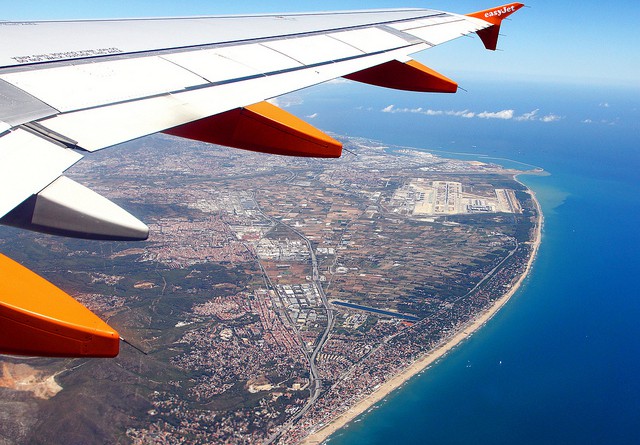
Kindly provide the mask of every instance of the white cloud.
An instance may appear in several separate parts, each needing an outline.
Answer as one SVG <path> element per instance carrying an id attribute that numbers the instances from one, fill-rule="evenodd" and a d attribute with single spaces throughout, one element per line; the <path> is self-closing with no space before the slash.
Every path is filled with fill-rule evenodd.
<path id="1" fill-rule="evenodd" d="M 415 108 L 397 108 L 393 105 L 389 105 L 381 110 L 382 112 L 389 113 L 406 113 L 421 114 L 429 116 L 444 116 L 442 115 L 451 116 L 469 118 L 475 117 L 477 115 L 475 113 L 468 110 L 456 111 L 451 110 L 447 111 L 440 110 L 426 109 L 421 107 Z"/>
<path id="2" fill-rule="evenodd" d="M 520 115 L 516 115 L 514 109 L 508 109 L 497 111 L 484 111 L 479 113 L 471 111 L 467 109 L 463 110 L 441 110 L 425 109 L 421 107 L 415 108 L 397 108 L 392 104 L 380 110 L 386 113 L 405 113 L 422 114 L 428 116 L 448 116 L 465 118 L 469 119 L 473 118 L 506 120 L 525 121 L 536 121 L 545 123 L 554 122 L 562 119 L 561 116 L 551 113 L 541 117 L 538 114 L 540 109 L 535 109 L 529 112 L 524 113 Z"/>
<path id="3" fill-rule="evenodd" d="M 555 122 L 563 118 L 558 115 L 551 113 L 541 117 L 538 116 L 539 109 L 535 109 L 530 112 L 526 113 L 519 116 L 515 117 L 515 120 L 520 121 L 539 121 L 545 123 Z"/>
<path id="4" fill-rule="evenodd" d="M 539 111 L 539 109 L 535 109 L 530 112 L 526 113 L 525 113 L 515 118 L 515 120 L 520 121 L 530 121 L 537 120 L 537 114 Z"/>
<path id="5" fill-rule="evenodd" d="M 588 118 L 583 120 L 582 119 L 581 123 L 586 124 L 596 124 L 594 125 L 600 124 L 612 126 L 616 126 L 619 121 L 619 117 L 614 120 L 603 119 L 599 120 L 595 120 Z"/>
<path id="6" fill-rule="evenodd" d="M 496 112 L 490 112 L 486 111 L 477 114 L 477 117 L 485 119 L 497 119 L 508 120 L 513 119 L 514 115 L 514 110 L 510 109 L 508 110 L 504 110 Z"/>
<path id="7" fill-rule="evenodd" d="M 599 106 L 605 108 L 609 108 L 610 106 L 611 105 L 607 102 L 603 102 L 599 104 Z"/>
<path id="8" fill-rule="evenodd" d="M 549 114 L 541 118 L 541 121 L 546 123 L 559 121 L 561 118 L 562 117 L 554 114 Z"/>
<path id="9" fill-rule="evenodd" d="M 292 95 L 281 97 L 275 97 L 266 101 L 270 103 L 281 108 L 287 108 L 296 105 L 300 105 L 304 102 L 301 97 Z"/>
<path id="10" fill-rule="evenodd" d="M 316 118 L 318 115 L 317 111 L 316 113 L 314 113 L 310 115 L 306 116 L 307 118 L 312 119 Z"/>
<path id="11" fill-rule="evenodd" d="M 447 113 L 439 110 L 426 109 L 418 108 L 417 109 L 413 109 L 409 110 L 410 112 L 415 113 L 422 114 L 430 116 L 437 116 L 442 115 Z"/>
<path id="12" fill-rule="evenodd" d="M 457 117 L 470 118 L 476 117 L 476 113 L 472 112 L 468 110 L 463 110 L 461 111 L 448 111 L 444 113 L 448 116 L 453 116 Z"/>

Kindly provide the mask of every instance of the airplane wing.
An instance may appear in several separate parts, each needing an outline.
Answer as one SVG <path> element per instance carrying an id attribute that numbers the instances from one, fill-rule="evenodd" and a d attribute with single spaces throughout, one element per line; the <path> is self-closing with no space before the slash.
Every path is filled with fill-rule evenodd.
<path id="1" fill-rule="evenodd" d="M 477 33 L 487 49 L 495 50 L 502 20 L 525 5 L 514 3 L 466 15 L 423 9 L 404 9 L 300 14 L 39 22 L 0 22 L 0 177 L 0 223 L 53 234 L 96 239 L 125 240 L 147 239 L 148 229 L 141 221 L 100 195 L 62 175 L 87 153 L 157 132 L 255 151 L 294 156 L 340 157 L 341 143 L 266 101 L 281 95 L 340 77 L 384 87 L 423 92 L 455 92 L 458 84 L 412 59 L 409 55 L 471 33 Z M 119 338 L 115 331 L 65 293 L 8 258 L 0 255 L 0 353 L 54 356 L 113 356 L 118 354 Z"/>

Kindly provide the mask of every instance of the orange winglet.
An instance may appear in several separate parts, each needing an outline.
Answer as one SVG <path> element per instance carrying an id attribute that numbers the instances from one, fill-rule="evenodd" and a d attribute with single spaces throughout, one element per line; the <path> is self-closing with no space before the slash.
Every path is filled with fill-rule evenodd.
<path id="1" fill-rule="evenodd" d="M 0 254 L 0 353 L 5 354 L 58 357 L 116 357 L 119 351 L 119 334 L 85 307 L 51 283 L 7 257 Z"/>
<path id="2" fill-rule="evenodd" d="M 486 21 L 494 25 L 500 25 L 503 19 L 504 19 L 526 5 L 519 3 L 511 3 L 504 5 L 468 14 L 467 16 L 478 18 Z"/>
<path id="3" fill-rule="evenodd" d="M 457 83 L 422 64 L 414 60 L 404 63 L 394 60 L 344 76 L 345 78 L 364 83 L 395 89 L 410 91 L 424 92 L 455 93 L 458 87 Z"/>
<path id="4" fill-rule="evenodd" d="M 486 48 L 490 50 L 495 50 L 497 46 L 501 22 L 506 18 L 521 8 L 525 6 L 523 3 L 511 3 L 509 4 L 468 14 L 467 16 L 481 19 L 493 25 L 489 27 L 476 32 L 483 42 Z"/>
<path id="5" fill-rule="evenodd" d="M 334 158 L 340 157 L 342 152 L 342 144 L 314 127 L 289 113 L 267 102 L 261 102 L 242 108 L 236 109 L 166 130 L 164 133 L 191 139 L 248 150 L 281 155 L 309 157 Z"/>

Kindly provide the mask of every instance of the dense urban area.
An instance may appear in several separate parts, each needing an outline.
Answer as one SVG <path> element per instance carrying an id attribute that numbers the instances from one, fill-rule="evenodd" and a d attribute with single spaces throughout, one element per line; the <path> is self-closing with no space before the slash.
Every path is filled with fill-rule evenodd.
<path id="1" fill-rule="evenodd" d="M 124 343 L 118 359 L 42 359 L 0 358 L 0 444 L 103 444 L 298 443 L 466 326 L 486 310 L 520 278 L 530 257 L 538 213 L 529 191 L 513 178 L 518 172 L 492 164 L 442 158 L 423 151 L 389 146 L 359 138 L 341 138 L 349 152 L 337 160 L 287 158 L 235 150 L 164 136 L 153 136 L 89 156 L 70 171 L 70 176 L 128 209 L 151 227 L 148 242 L 101 242 L 67 239 L 0 227 L 0 251 L 49 279 L 101 316 L 144 354 Z"/>

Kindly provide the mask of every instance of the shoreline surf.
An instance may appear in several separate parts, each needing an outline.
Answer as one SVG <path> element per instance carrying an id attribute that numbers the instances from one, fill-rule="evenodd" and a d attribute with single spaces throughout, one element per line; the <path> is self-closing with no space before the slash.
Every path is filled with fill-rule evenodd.
<path id="1" fill-rule="evenodd" d="M 402 386 L 416 375 L 427 369 L 453 349 L 471 336 L 491 319 L 510 299 L 519 289 L 529 274 L 538 252 L 541 242 L 544 217 L 538 200 L 534 191 L 523 184 L 530 195 L 536 209 L 537 215 L 535 234 L 532 244 L 532 250 L 524 271 L 510 289 L 498 299 L 491 306 L 464 325 L 455 333 L 447 339 L 439 346 L 428 352 L 403 371 L 395 375 L 367 396 L 315 432 L 311 433 L 301 441 L 301 445 L 315 445 L 323 443 L 332 435 L 346 426 L 381 401 L 391 393 Z M 522 184 L 517 178 L 519 174 L 528 174 L 525 172 L 514 175 L 514 180 Z"/>

